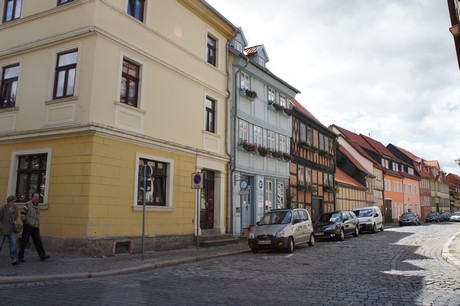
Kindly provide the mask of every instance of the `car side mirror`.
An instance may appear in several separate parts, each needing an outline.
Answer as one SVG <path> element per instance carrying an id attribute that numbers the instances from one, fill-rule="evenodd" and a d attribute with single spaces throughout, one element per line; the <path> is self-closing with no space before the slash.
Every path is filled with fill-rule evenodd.
<path id="1" fill-rule="evenodd" d="M 259 225 L 260 224 L 259 220 L 257 223 L 256 221 L 256 225 Z"/>

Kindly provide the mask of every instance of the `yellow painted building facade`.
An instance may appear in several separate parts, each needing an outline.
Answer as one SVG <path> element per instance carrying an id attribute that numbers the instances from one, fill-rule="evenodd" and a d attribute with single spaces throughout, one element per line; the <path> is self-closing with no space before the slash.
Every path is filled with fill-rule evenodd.
<path id="1" fill-rule="evenodd" d="M 228 149 L 225 144 L 228 137 L 227 112 L 228 95 L 226 43 L 236 34 L 236 29 L 204 1 L 146 1 L 143 7 L 130 7 L 137 1 L 119 0 L 84 0 L 66 1 L 61 5 L 54 0 L 23 0 L 19 11 L 8 12 L 3 5 L 0 9 L 4 21 L 0 26 L 0 65 L 3 89 L 0 103 L 0 199 L 17 193 L 20 208 L 34 190 L 40 192 L 42 205 L 41 230 L 48 248 L 76 250 L 89 254 L 112 254 L 120 241 L 135 241 L 134 248 L 138 250 L 142 229 L 144 189 L 141 169 L 148 168 L 145 193 L 145 234 L 148 248 L 170 248 L 191 244 L 194 236 L 204 228 L 223 234 L 228 230 L 227 181 Z M 204 190 L 200 198 L 202 222 L 200 229 L 196 228 L 197 212 L 197 199 L 195 190 L 191 188 L 191 175 L 197 171 L 205 172 L 209 190 Z"/>

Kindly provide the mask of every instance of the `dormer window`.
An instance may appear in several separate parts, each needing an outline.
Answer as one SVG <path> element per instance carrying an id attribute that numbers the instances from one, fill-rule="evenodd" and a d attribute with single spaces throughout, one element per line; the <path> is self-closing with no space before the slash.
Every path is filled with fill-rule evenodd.
<path id="1" fill-rule="evenodd" d="M 243 44 L 236 40 L 235 39 L 232 43 L 232 45 L 238 52 L 243 53 L 244 48 Z"/>
<path id="2" fill-rule="evenodd" d="M 284 107 L 287 107 L 287 100 L 286 96 L 280 95 L 280 102 L 279 104 Z"/>
<path id="3" fill-rule="evenodd" d="M 257 62 L 260 66 L 265 67 L 266 61 L 260 57 L 258 57 L 257 60 Z"/>

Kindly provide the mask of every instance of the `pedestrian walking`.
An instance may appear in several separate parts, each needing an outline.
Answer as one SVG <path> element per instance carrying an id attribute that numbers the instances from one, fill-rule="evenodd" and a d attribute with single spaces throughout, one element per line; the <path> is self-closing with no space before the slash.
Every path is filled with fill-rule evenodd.
<path id="1" fill-rule="evenodd" d="M 21 212 L 21 220 L 23 221 L 24 229 L 23 229 L 21 246 L 18 257 L 20 262 L 24 262 L 24 254 L 27 243 L 31 236 L 36 250 L 41 260 L 44 261 L 50 258 L 50 256 L 46 255 L 41 238 L 40 233 L 39 224 L 40 226 L 40 217 L 39 194 L 37 193 L 33 193 L 31 200 L 26 203 L 23 208 Z"/>
<path id="2" fill-rule="evenodd" d="M 0 252 L 6 238 L 9 242 L 10 252 L 10 257 L 12 261 L 12 265 L 15 266 L 19 264 L 18 258 L 16 238 L 16 234 L 14 230 L 14 225 L 18 223 L 18 210 L 15 205 L 16 197 L 14 196 L 8 196 L 7 203 L 3 205 L 0 209 Z"/>

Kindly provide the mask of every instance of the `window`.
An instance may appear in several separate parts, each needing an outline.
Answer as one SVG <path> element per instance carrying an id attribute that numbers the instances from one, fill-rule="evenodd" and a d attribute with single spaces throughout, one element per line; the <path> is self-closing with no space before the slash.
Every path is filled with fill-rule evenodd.
<path id="1" fill-rule="evenodd" d="M 213 100 L 207 97 L 206 99 L 205 106 L 205 130 L 214 134 L 216 130 L 215 126 L 216 112 L 215 106 L 216 102 Z"/>
<path id="2" fill-rule="evenodd" d="M 272 131 L 268 131 L 267 136 L 268 143 L 268 147 L 272 150 L 274 150 L 276 147 L 275 137 L 275 133 Z"/>
<path id="3" fill-rule="evenodd" d="M 284 107 L 287 107 L 287 101 L 286 96 L 280 95 L 280 102 L 279 104 Z"/>
<path id="4" fill-rule="evenodd" d="M 263 131 L 261 127 L 257 126 L 254 125 L 254 144 L 259 145 L 259 146 L 263 145 Z"/>
<path id="5" fill-rule="evenodd" d="M 238 51 L 241 53 L 243 53 L 243 51 L 244 47 L 242 43 L 236 40 L 233 40 L 232 42 L 232 46 Z"/>
<path id="6" fill-rule="evenodd" d="M 282 182 L 278 182 L 277 185 L 277 207 L 275 208 L 285 208 L 285 196 L 284 183 Z"/>
<path id="7" fill-rule="evenodd" d="M 241 72 L 240 77 L 240 83 L 241 89 L 249 89 L 249 75 L 243 72 Z"/>
<path id="8" fill-rule="evenodd" d="M 24 202 L 28 201 L 33 193 L 38 192 L 40 195 L 40 202 L 43 203 L 45 192 L 46 179 L 47 161 L 48 154 L 44 153 L 45 154 L 35 154 L 19 156 L 18 157 L 17 176 L 16 183 L 16 189 L 15 194 L 19 202 Z"/>
<path id="9" fill-rule="evenodd" d="M 239 136 L 240 140 L 244 140 L 248 141 L 249 140 L 248 129 L 248 122 L 241 120 L 240 119 L 239 126 L 240 124 L 239 131 Z"/>
<path id="10" fill-rule="evenodd" d="M 313 145 L 313 129 L 309 127 L 307 127 L 307 144 L 309 145 Z"/>
<path id="11" fill-rule="evenodd" d="M 68 3 L 74 1 L 72 0 L 58 0 L 57 5 L 60 5 Z"/>
<path id="12" fill-rule="evenodd" d="M 217 43 L 216 39 L 215 39 L 209 35 L 208 34 L 207 41 L 207 62 L 213 65 L 214 66 L 216 66 L 217 60 L 216 62 L 217 50 Z"/>
<path id="13" fill-rule="evenodd" d="M 5 0 L 4 14 L 3 19 L 4 23 L 15 19 L 19 19 L 21 16 L 22 0 Z"/>
<path id="14" fill-rule="evenodd" d="M 275 90 L 269 87 L 268 88 L 268 101 L 273 103 L 275 102 L 276 94 Z"/>
<path id="15" fill-rule="evenodd" d="M 312 181 L 312 169 L 308 168 L 305 168 L 305 183 L 310 184 Z"/>
<path id="16" fill-rule="evenodd" d="M 282 152 L 287 152 L 287 149 L 286 136 L 282 135 L 279 135 L 279 150 Z"/>
<path id="17" fill-rule="evenodd" d="M 74 95 L 77 61 L 78 55 L 78 50 L 72 50 L 57 54 L 57 58 L 55 78 L 53 99 L 60 98 L 72 96 Z"/>
<path id="18" fill-rule="evenodd" d="M 2 76 L 0 86 L 0 109 L 5 108 L 14 107 L 16 100 L 17 90 L 19 71 L 19 64 L 15 64 L 9 66 L 3 67 Z"/>
<path id="19" fill-rule="evenodd" d="M 303 184 L 305 181 L 305 171 L 304 167 L 299 165 L 298 168 L 298 182 L 299 184 Z"/>
<path id="20" fill-rule="evenodd" d="M 412 168 L 408 168 L 408 172 L 410 175 L 414 175 L 414 169 Z"/>
<path id="21" fill-rule="evenodd" d="M 165 162 L 151 160 L 144 158 L 140 158 L 139 161 L 138 173 L 139 181 L 137 203 L 137 205 L 143 205 L 144 195 L 145 194 L 145 204 L 151 206 L 166 206 L 167 200 L 166 196 L 167 194 L 168 164 Z M 145 193 L 144 191 L 144 185 L 145 187 Z"/>
<path id="22" fill-rule="evenodd" d="M 334 182 L 333 181 L 333 175 L 329 173 L 324 173 L 324 184 L 325 186 L 329 186 L 332 187 Z"/>
<path id="23" fill-rule="evenodd" d="M 143 22 L 144 16 L 144 0 L 129 0 L 128 2 L 128 6 L 127 10 L 128 14 L 142 22 Z"/>
<path id="24" fill-rule="evenodd" d="M 121 83 L 120 94 L 120 102 L 136 107 L 138 106 L 138 100 L 139 78 L 139 74 L 140 66 L 124 58 L 123 62 Z"/>
<path id="25" fill-rule="evenodd" d="M 304 123 L 300 123 L 300 141 L 306 142 L 306 125 Z"/>

